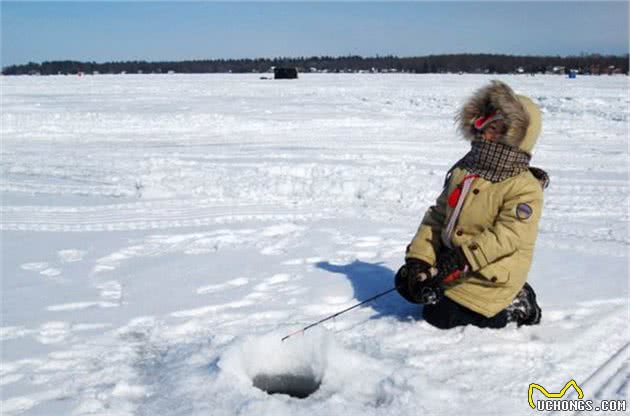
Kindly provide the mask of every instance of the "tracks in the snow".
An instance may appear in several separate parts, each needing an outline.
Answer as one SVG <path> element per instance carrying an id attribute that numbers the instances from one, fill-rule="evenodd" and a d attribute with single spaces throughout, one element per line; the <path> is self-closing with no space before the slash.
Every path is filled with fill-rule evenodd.
<path id="1" fill-rule="evenodd" d="M 619 392 L 625 388 L 629 381 L 630 375 L 630 369 L 628 365 L 630 358 L 630 342 L 626 342 L 602 364 L 594 370 L 592 374 L 584 381 L 579 384 L 585 395 L 585 399 L 594 400 L 596 406 L 600 400 L 609 400 L 614 398 L 620 396 Z M 552 414 L 557 415 L 570 416 L 586 413 L 578 411 L 579 412 L 557 412 Z M 568 400 L 577 400 L 577 393 L 574 389 L 571 393 L 564 398 Z"/>
<path id="2" fill-rule="evenodd" d="M 158 201 L 148 203 L 126 204 L 86 207 L 44 207 L 36 206 L 2 207 L 0 229 L 7 231 L 46 231 L 69 232 L 119 231 L 178 228 L 220 224 L 231 224 L 254 220 L 277 222 L 313 220 L 327 217 L 325 209 L 318 212 L 303 209 L 261 205 L 249 206 L 219 206 L 197 202 L 175 201 Z"/>

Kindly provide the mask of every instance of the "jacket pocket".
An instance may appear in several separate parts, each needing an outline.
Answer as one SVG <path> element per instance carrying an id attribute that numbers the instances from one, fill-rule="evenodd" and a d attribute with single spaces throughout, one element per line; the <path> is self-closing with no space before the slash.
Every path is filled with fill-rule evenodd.
<path id="1" fill-rule="evenodd" d="M 499 262 L 497 262 L 488 265 L 477 272 L 484 279 L 494 284 L 499 285 L 504 285 L 508 283 L 510 279 L 510 269 Z"/>

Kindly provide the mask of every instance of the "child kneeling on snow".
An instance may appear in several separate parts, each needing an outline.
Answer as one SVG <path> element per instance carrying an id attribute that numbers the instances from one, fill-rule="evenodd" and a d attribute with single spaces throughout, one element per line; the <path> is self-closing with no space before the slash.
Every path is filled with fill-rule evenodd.
<path id="1" fill-rule="evenodd" d="M 396 274 L 395 282 L 398 292 L 410 302 L 425 304 L 423 315 L 425 320 L 435 326 L 444 329 L 471 324 L 481 327 L 500 328 L 513 321 L 519 325 L 533 325 L 539 323 L 541 315 L 534 291 L 526 281 L 533 254 L 543 202 L 543 190 L 549 183 L 547 174 L 543 171 L 529 166 L 531 153 L 541 129 L 541 117 L 539 108 L 527 97 L 515 94 L 510 87 L 499 81 L 493 81 L 490 85 L 481 88 L 466 103 L 458 115 L 459 131 L 471 142 L 471 150 L 450 169 L 446 177 L 444 188 L 435 205 L 428 209 L 416 234 L 407 249 L 405 263 Z"/>

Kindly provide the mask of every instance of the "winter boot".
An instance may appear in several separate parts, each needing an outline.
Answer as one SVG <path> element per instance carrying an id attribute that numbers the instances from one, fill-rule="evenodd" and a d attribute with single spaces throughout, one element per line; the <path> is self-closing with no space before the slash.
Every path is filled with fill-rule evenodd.
<path id="1" fill-rule="evenodd" d="M 523 325 L 535 325 L 539 323 L 541 319 L 541 309 L 536 301 L 536 295 L 532 287 L 527 282 L 522 288 L 512 302 L 506 309 L 508 318 L 508 322 L 516 322 L 519 327 Z"/>

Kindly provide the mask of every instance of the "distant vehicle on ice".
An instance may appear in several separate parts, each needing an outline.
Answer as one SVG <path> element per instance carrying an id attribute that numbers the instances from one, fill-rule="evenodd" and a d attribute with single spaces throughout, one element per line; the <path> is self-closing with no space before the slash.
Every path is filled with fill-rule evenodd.
<path id="1" fill-rule="evenodd" d="M 296 68 L 279 67 L 275 67 L 277 68 L 274 68 L 274 79 L 297 79 L 298 77 L 298 72 Z"/>

